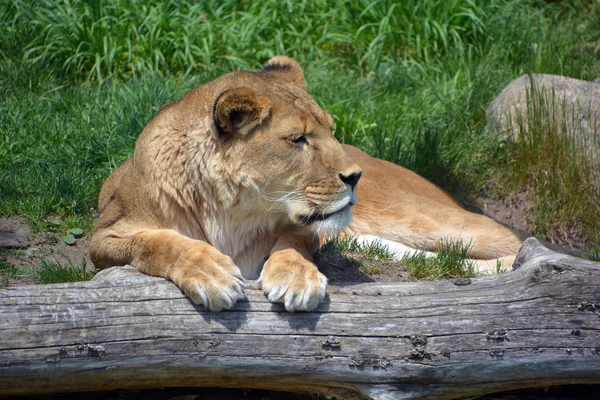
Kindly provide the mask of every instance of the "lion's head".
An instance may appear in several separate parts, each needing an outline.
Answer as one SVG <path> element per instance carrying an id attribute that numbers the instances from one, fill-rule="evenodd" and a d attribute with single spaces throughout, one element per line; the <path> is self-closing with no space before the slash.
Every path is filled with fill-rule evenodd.
<path id="1" fill-rule="evenodd" d="M 303 73 L 298 63 L 286 57 L 278 56 L 269 61 L 260 73 L 240 71 L 229 74 L 229 80 L 233 79 L 237 83 L 236 87 L 221 92 L 216 99 L 213 110 L 214 126 L 224 160 L 235 165 L 235 173 L 244 180 L 243 184 L 252 189 L 250 196 L 255 195 L 261 209 L 286 214 L 291 222 L 308 227 L 316 231 L 332 231 L 340 229 L 351 221 L 350 206 L 356 203 L 355 188 L 362 171 L 347 154 L 332 133 L 333 123 L 331 116 L 321 109 L 305 90 Z"/>

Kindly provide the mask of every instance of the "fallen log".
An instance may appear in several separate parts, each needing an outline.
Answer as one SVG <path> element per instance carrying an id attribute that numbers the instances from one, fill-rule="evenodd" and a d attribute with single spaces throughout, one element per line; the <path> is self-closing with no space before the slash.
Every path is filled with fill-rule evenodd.
<path id="1" fill-rule="evenodd" d="M 0 395 L 24 395 L 118 389 L 142 389 L 176 387 L 215 387 L 268 389 L 322 394 L 339 398 L 409 399 L 424 398 L 451 399 L 522 388 L 552 385 L 600 383 L 600 264 L 552 252 L 533 239 L 527 239 L 517 258 L 514 271 L 496 276 L 465 280 L 392 284 L 370 283 L 331 286 L 327 300 L 313 313 L 287 314 L 282 306 L 269 303 L 258 289 L 246 289 L 247 299 L 232 310 L 214 314 L 194 305 L 176 286 L 166 280 L 138 274 L 132 267 L 104 270 L 92 282 L 7 288 L 0 292 Z"/>

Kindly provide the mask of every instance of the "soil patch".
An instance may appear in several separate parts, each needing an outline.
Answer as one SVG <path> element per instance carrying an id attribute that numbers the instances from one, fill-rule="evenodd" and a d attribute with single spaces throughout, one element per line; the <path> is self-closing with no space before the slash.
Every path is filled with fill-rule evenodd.
<path id="1" fill-rule="evenodd" d="M 476 199 L 474 206 L 470 207 L 470 211 L 483 214 L 510 228 L 523 239 L 533 236 L 532 232 L 534 229 L 531 223 L 534 213 L 534 202 L 531 198 L 532 194 L 526 191 L 520 191 L 515 194 L 504 198 L 487 197 L 483 196 Z M 546 246 L 554 250 L 574 255 L 580 257 L 584 257 L 584 251 L 590 248 L 581 234 L 581 227 L 575 226 L 564 225 L 554 229 L 547 233 L 547 240 L 538 239 Z"/>
<path id="2" fill-rule="evenodd" d="M 27 248 L 30 244 L 30 238 L 32 234 L 32 231 L 28 224 L 21 218 L 17 217 L 0 217 L 0 249 L 20 249 Z"/>
<path id="3" fill-rule="evenodd" d="M 405 266 L 396 261 L 386 260 L 370 260 L 359 254 L 350 254 L 346 256 L 323 254 L 317 254 L 315 257 L 315 262 L 321 271 L 328 279 L 330 283 L 351 282 L 403 282 L 414 281 L 415 279 L 409 276 Z"/>
<path id="4" fill-rule="evenodd" d="M 519 192 L 512 196 L 505 198 L 495 198 L 481 197 L 476 200 L 473 211 L 483 214 L 511 228 L 524 233 L 531 232 L 531 228 L 528 222 L 533 204 L 527 197 L 525 193 Z"/>
<path id="5" fill-rule="evenodd" d="M 0 246 L 0 259 L 4 259 L 24 271 L 26 273 L 9 282 L 11 286 L 32 284 L 33 280 L 27 273 L 41 266 L 43 260 L 48 262 L 55 261 L 62 265 L 85 263 L 87 270 L 93 270 L 93 265 L 89 258 L 89 239 L 85 237 L 76 240 L 75 245 L 67 245 L 58 237 L 41 232 L 35 234 L 24 218 L 19 216 L 0 216 L 0 242 L 4 237 L 6 246 Z M 9 246 L 15 236 L 19 237 L 19 246 Z"/>

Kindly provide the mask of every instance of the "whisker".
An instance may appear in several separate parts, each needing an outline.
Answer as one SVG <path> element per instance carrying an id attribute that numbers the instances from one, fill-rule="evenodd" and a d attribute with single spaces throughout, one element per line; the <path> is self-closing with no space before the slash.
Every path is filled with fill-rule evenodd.
<path id="1" fill-rule="evenodd" d="M 259 188 L 256 188 L 258 201 L 262 209 L 268 213 L 275 212 L 283 213 L 285 210 L 274 211 L 274 209 L 281 205 L 289 201 L 292 201 L 304 199 L 305 197 L 300 188 L 290 192 L 286 191 L 277 191 L 273 193 L 285 193 L 285 195 L 279 198 L 266 195 L 261 193 Z M 263 202 L 265 201 L 273 203 L 267 208 Z"/>

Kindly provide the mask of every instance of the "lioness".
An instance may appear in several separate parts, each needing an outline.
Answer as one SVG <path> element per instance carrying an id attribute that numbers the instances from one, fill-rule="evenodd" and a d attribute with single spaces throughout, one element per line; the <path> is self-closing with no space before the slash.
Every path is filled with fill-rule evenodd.
<path id="1" fill-rule="evenodd" d="M 287 311 L 314 310 L 326 292 L 327 279 L 312 262 L 312 255 L 318 248 L 321 237 L 342 231 L 366 241 L 381 239 L 395 250 L 423 249 L 433 252 L 442 237 L 459 238 L 473 242 L 472 257 L 484 260 L 516 255 L 521 242 L 515 234 L 487 217 L 466 211 L 442 190 L 418 175 L 394 164 L 373 158 L 351 146 L 342 146 L 332 134 L 332 118 L 320 108 L 306 91 L 303 71 L 297 62 L 283 55 L 270 59 L 261 72 L 236 71 L 217 78 L 161 109 L 139 136 L 133 156 L 112 173 L 103 185 L 99 197 L 99 216 L 91 242 L 90 258 L 98 268 L 131 264 L 139 271 L 172 280 L 195 302 L 215 311 L 232 307 L 243 295 L 246 279 L 257 279 L 271 302 L 283 302 Z"/>

